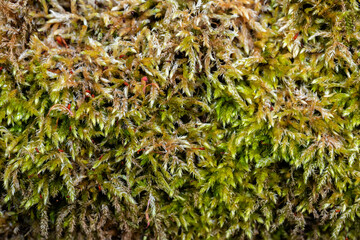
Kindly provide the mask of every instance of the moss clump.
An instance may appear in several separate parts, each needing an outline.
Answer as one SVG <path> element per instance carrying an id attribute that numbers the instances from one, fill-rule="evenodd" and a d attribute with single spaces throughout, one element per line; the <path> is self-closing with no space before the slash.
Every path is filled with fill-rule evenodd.
<path id="1" fill-rule="evenodd" d="M 358 54 L 360 22 L 357 17 L 359 9 L 357 1 L 185 1 L 175 0 L 129 1 L 73 0 L 69 1 L 43 0 L 0 1 L 0 146 L 1 201 L 0 233 L 3 238 L 100 239 L 294 239 L 358 238 L 359 203 L 358 199 L 359 157 L 359 93 Z"/>

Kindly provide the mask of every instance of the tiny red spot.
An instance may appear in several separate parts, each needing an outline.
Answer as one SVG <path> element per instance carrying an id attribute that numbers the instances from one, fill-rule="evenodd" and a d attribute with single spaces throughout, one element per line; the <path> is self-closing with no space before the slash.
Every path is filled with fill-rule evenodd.
<path id="1" fill-rule="evenodd" d="M 120 55 L 119 58 L 124 58 L 126 56 L 124 55 Z"/>
<path id="2" fill-rule="evenodd" d="M 143 81 L 148 81 L 148 78 L 145 76 L 140 79 Z"/>
<path id="3" fill-rule="evenodd" d="M 70 111 L 71 106 L 70 102 L 67 107 Z"/>
<path id="4" fill-rule="evenodd" d="M 103 156 L 102 154 L 99 158 L 99 160 L 101 160 Z"/>
<path id="5" fill-rule="evenodd" d="M 96 97 L 93 95 L 95 94 L 90 95 L 92 96 L 92 98 Z"/>
<path id="6" fill-rule="evenodd" d="M 199 150 L 205 150 L 205 147 L 200 147 Z"/>
<path id="7" fill-rule="evenodd" d="M 57 150 L 60 152 L 64 152 L 64 150 L 60 149 Z"/>
<path id="8" fill-rule="evenodd" d="M 98 187 L 99 191 L 101 191 L 101 186 L 99 184 Z"/>
<path id="9" fill-rule="evenodd" d="M 294 40 L 296 40 L 298 37 L 300 33 L 298 33 L 300 32 L 296 33 L 293 39 Z"/>
<path id="10" fill-rule="evenodd" d="M 73 130 L 72 129 L 70 125 L 69 127 L 69 131 Z"/>
<path id="11" fill-rule="evenodd" d="M 90 90 L 86 90 L 86 93 L 91 93 L 91 91 Z"/>
<path id="12" fill-rule="evenodd" d="M 68 48 L 66 41 L 60 36 L 58 36 L 57 35 L 56 40 L 58 44 L 67 48 Z"/>
<path id="13" fill-rule="evenodd" d="M 73 74 L 73 71 L 72 70 L 68 71 L 71 73 L 69 74 Z"/>
<path id="14" fill-rule="evenodd" d="M 57 35 L 56 40 L 58 43 L 58 44 L 63 45 L 62 40 L 62 39 L 59 35 L 58 37 Z"/>
<path id="15" fill-rule="evenodd" d="M 270 110 L 271 111 L 275 110 L 274 109 L 271 105 Z"/>
<path id="16" fill-rule="evenodd" d="M 42 199 L 43 198 L 41 194 L 40 195 L 40 199 Z"/>
<path id="17" fill-rule="evenodd" d="M 4 67 L 0 67 L 0 72 L 3 68 Z"/>
<path id="18" fill-rule="evenodd" d="M 65 197 L 70 198 L 70 196 L 68 195 Z"/>
<path id="19" fill-rule="evenodd" d="M 38 148 L 35 148 L 36 152 L 39 153 L 39 152 Z"/>
<path id="20" fill-rule="evenodd" d="M 338 212 L 336 213 L 339 213 L 341 211 L 338 209 L 334 211 Z"/>
<path id="21" fill-rule="evenodd" d="M 128 86 L 130 85 L 126 82 L 124 82 L 125 87 L 126 86 Z"/>

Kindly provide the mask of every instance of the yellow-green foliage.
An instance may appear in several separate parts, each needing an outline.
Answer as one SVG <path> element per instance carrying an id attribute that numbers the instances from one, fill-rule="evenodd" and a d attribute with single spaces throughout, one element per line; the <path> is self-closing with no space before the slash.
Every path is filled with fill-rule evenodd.
<path id="1" fill-rule="evenodd" d="M 355 0 L 206 0 L 202 1 L 166 0 L 0 0 L 0 171 L 1 177 L 0 238 L 101 239 L 359 239 L 360 193 L 359 150 L 360 98 L 359 53 L 360 35 L 359 2 Z"/>

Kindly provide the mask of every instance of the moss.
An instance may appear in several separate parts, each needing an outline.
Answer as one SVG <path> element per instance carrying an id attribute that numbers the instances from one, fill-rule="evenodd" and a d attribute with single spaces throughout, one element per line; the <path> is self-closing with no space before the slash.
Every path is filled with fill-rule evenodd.
<path id="1" fill-rule="evenodd" d="M 356 1 L 298 1 L 292 0 L 270 1 L 86 1 L 0 1 L 0 31 L 0 129 L 0 212 L 0 238 L 99 239 L 257 239 L 301 239 L 358 238 L 358 157 L 359 121 L 358 72 L 359 21 Z"/>

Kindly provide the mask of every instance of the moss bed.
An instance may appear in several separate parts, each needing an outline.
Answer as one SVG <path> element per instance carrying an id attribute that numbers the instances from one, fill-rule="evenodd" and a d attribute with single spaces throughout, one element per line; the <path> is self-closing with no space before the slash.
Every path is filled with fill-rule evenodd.
<path id="1" fill-rule="evenodd" d="M 360 39 L 360 3 L 356 0 L 118 0 L 0 0 L 0 239 L 7 239 L 234 239 L 360 239 L 360 167 L 359 163 L 360 127 L 360 77 L 359 73 Z"/>

